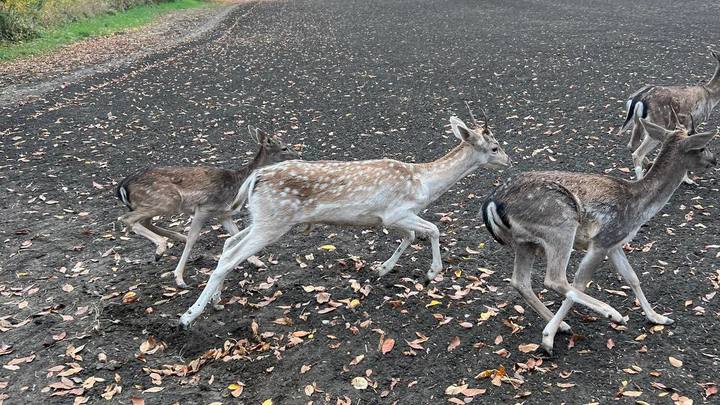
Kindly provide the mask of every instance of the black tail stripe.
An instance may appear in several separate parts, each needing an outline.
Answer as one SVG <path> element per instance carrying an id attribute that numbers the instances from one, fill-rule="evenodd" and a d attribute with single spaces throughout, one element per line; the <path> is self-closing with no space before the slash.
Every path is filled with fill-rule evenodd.
<path id="1" fill-rule="evenodd" d="M 502 245 L 504 245 L 504 242 L 494 231 L 487 213 L 487 208 L 490 202 L 494 202 L 492 198 L 488 198 L 483 204 L 481 208 L 482 215 L 484 223 L 486 228 L 493 238 L 495 240 Z M 506 219 L 501 215 L 501 219 L 505 224 Z M 501 213 L 498 211 L 499 215 Z M 498 205 L 496 202 L 496 206 Z"/>

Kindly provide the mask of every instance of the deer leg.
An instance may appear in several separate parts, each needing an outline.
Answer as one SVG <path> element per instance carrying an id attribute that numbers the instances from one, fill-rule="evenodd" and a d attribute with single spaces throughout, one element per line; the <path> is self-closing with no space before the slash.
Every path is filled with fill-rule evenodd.
<path id="1" fill-rule="evenodd" d="M 227 274 L 239 264 L 268 245 L 272 243 L 278 239 L 290 229 L 290 226 L 282 226 L 264 227 L 255 225 L 251 225 L 250 229 L 245 236 L 240 242 L 236 243 L 229 249 L 224 250 L 219 260 L 217 267 L 211 274 L 207 284 L 196 301 L 181 317 L 180 322 L 180 326 L 185 329 L 200 315 L 221 286 Z"/>
<path id="2" fill-rule="evenodd" d="M 643 168 L 643 163 L 648 153 L 655 149 L 660 143 L 649 136 L 645 136 L 641 144 L 632 154 L 636 178 L 638 181 L 644 177 Z"/>
<path id="3" fill-rule="evenodd" d="M 388 273 L 392 270 L 403 253 L 407 248 L 415 239 L 415 232 L 411 230 L 401 229 L 403 233 L 402 241 L 391 257 L 384 262 L 379 269 L 378 277 L 382 277 Z"/>
<path id="4" fill-rule="evenodd" d="M 546 321 L 550 321 L 554 315 L 539 299 L 532 289 L 531 284 L 531 279 L 532 269 L 535 259 L 535 253 L 527 246 L 521 245 L 516 248 L 515 255 L 514 271 L 512 275 L 511 284 L 520 294 L 529 305 Z M 563 332 L 568 332 L 572 329 L 567 323 L 562 322 L 560 327 Z"/>
<path id="5" fill-rule="evenodd" d="M 544 282 L 547 287 L 561 294 L 570 299 L 575 303 L 581 304 L 602 315 L 603 317 L 612 319 L 615 323 L 626 324 L 626 319 L 619 312 L 607 304 L 586 294 L 568 283 L 566 276 L 566 271 L 571 252 L 572 242 L 574 239 L 574 230 L 572 238 L 564 241 L 560 240 L 559 243 L 551 248 L 546 248 L 547 266 L 547 270 Z"/>
<path id="6" fill-rule="evenodd" d="M 573 282 L 573 286 L 578 290 L 584 292 L 587 284 L 591 279 L 594 271 L 605 257 L 605 251 L 591 247 L 583 258 L 575 275 Z M 575 302 L 571 298 L 566 298 L 563 302 L 560 308 L 546 326 L 543 331 L 543 339 L 542 343 L 544 348 L 548 353 L 552 354 L 554 338 L 558 328 L 562 329 L 562 322 L 569 312 Z"/>
<path id="7" fill-rule="evenodd" d="M 439 274 L 442 269 L 442 263 L 439 245 L 439 230 L 434 224 L 421 218 L 415 214 L 411 214 L 390 225 L 395 228 L 405 229 L 405 230 L 427 235 L 431 242 L 432 256 L 432 262 L 430 270 L 427 273 L 427 277 L 426 284 L 430 282 Z"/>
<path id="8" fill-rule="evenodd" d="M 644 134 L 644 128 L 640 125 L 634 125 L 633 123 L 633 128 L 631 132 L 631 137 L 629 142 L 627 146 L 629 150 L 634 151 L 637 149 Z"/>
<path id="9" fill-rule="evenodd" d="M 153 232 L 164 237 L 172 239 L 179 242 L 186 242 L 187 239 L 186 236 L 180 233 L 163 228 L 155 225 L 151 223 L 149 218 L 142 222 L 144 226 Z"/>
<path id="10" fill-rule="evenodd" d="M 656 312 L 649 303 L 640 286 L 639 279 L 629 263 L 625 254 L 622 248 L 615 248 L 610 253 L 610 259 L 617 271 L 630 286 L 638 300 L 648 320 L 653 323 L 666 325 L 671 324 L 675 321 Z"/>
<path id="11" fill-rule="evenodd" d="M 239 234 L 240 230 L 239 229 L 231 217 L 227 216 L 229 217 L 226 217 L 222 218 L 222 225 L 227 232 L 231 235 Z"/>
<path id="12" fill-rule="evenodd" d="M 138 210 L 128 213 L 118 218 L 137 234 L 143 236 L 148 239 L 156 245 L 155 257 L 155 261 L 159 260 L 167 249 L 167 239 L 153 232 L 144 226 L 141 222 L 153 217 L 152 213 L 143 212 Z"/>
<path id="13" fill-rule="evenodd" d="M 185 266 L 190 254 L 192 248 L 200 234 L 203 225 L 208 215 L 202 211 L 196 210 L 195 214 L 192 219 L 191 225 L 188 234 L 186 243 L 180 259 L 174 271 L 176 285 L 181 288 L 188 288 L 188 287 L 183 278 Z"/>

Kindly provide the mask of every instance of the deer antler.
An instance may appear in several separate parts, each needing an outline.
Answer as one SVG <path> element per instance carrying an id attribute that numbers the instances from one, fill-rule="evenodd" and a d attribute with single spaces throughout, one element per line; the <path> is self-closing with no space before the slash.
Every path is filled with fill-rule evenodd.
<path id="1" fill-rule="evenodd" d="M 487 131 L 489 131 L 488 124 L 489 126 L 489 120 L 484 109 L 482 108 L 481 107 L 481 111 L 483 115 L 484 119 L 484 129 Z"/>
<path id="2" fill-rule="evenodd" d="M 469 105 L 467 101 L 465 101 L 465 104 L 469 112 L 473 126 L 476 128 L 480 127 L 479 126 Z"/>

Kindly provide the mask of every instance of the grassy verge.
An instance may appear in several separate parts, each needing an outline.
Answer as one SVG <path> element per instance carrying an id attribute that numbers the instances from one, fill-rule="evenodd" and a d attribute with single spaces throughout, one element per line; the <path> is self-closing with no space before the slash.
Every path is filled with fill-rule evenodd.
<path id="1" fill-rule="evenodd" d="M 39 54 L 73 42 L 92 37 L 107 35 L 120 31 L 141 26 L 146 24 L 158 16 L 170 11 L 208 6 L 207 2 L 200 0 L 177 0 L 172 2 L 149 5 L 138 6 L 122 12 L 100 16 L 62 25 L 43 32 L 39 37 L 32 40 L 16 43 L 6 43 L 0 42 L 0 61 L 9 61 L 20 57 Z"/>

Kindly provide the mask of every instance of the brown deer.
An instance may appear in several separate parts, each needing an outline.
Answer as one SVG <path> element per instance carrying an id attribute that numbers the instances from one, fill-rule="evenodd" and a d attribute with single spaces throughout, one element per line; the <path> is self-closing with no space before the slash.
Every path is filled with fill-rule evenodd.
<path id="1" fill-rule="evenodd" d="M 481 127 L 473 119 L 474 129 L 470 129 L 459 118 L 451 117 L 450 122 L 453 133 L 462 142 L 444 157 L 429 163 L 412 164 L 389 159 L 344 162 L 340 161 L 289 161 L 259 169 L 247 179 L 240 189 L 235 206 L 243 205 L 247 200 L 252 223 L 245 229 L 226 241 L 219 263 L 198 299 L 181 318 L 180 325 L 185 328 L 200 315 L 210 300 L 218 303 L 224 278 L 237 265 L 266 246 L 276 241 L 296 224 L 312 224 L 316 223 L 363 226 L 383 226 L 400 231 L 402 235 L 401 244 L 389 259 L 382 264 L 378 275 L 383 276 L 392 269 L 406 248 L 413 242 L 416 232 L 428 235 L 431 243 L 432 263 L 427 275 L 427 281 L 433 280 L 442 269 L 439 242 L 439 230 L 434 224 L 421 218 L 418 213 L 438 198 L 458 181 L 479 167 L 498 168 L 510 166 L 510 160 L 493 136 L 487 124 Z"/>
<path id="2" fill-rule="evenodd" d="M 298 159 L 297 153 L 286 145 L 278 135 L 272 136 L 258 129 L 248 127 L 251 136 L 259 145 L 259 149 L 252 161 L 237 170 L 232 170 L 209 167 L 181 167 L 177 166 L 144 168 L 120 181 L 116 190 L 117 196 L 131 211 L 118 218 L 136 233 L 145 237 L 156 245 L 155 259 L 159 260 L 167 248 L 167 238 L 186 243 L 182 255 L 174 272 L 176 283 L 179 287 L 186 288 L 183 276 L 185 266 L 191 250 L 199 235 L 203 225 L 210 216 L 218 218 L 227 232 L 231 234 L 238 234 L 239 230 L 231 218 L 234 212 L 231 205 L 240 187 L 251 172 L 260 167 L 289 159 Z M 178 213 L 193 215 L 188 236 L 153 225 L 151 221 L 153 217 L 177 214 Z"/>
<path id="3" fill-rule="evenodd" d="M 704 84 L 691 86 L 687 85 L 663 86 L 648 85 L 633 94 L 626 103 L 627 113 L 626 119 L 618 134 L 622 133 L 633 125 L 631 138 L 628 144 L 628 148 L 633 151 L 632 156 L 637 180 L 643 178 L 643 164 L 647 161 L 646 156 L 661 143 L 654 139 L 646 133 L 641 125 L 634 125 L 633 117 L 637 116 L 657 125 L 670 129 L 675 129 L 678 124 L 684 125 L 688 130 L 693 131 L 696 124 L 706 121 L 713 110 L 720 101 L 720 52 L 710 50 L 711 54 L 717 63 L 714 75 Z M 677 117 L 687 117 L 684 121 L 677 122 Z M 693 183 L 688 176 L 684 182 Z"/>
<path id="4" fill-rule="evenodd" d="M 705 147 L 715 134 L 710 132 L 690 136 L 685 128 L 670 131 L 645 120 L 640 121 L 638 115 L 636 125 L 641 125 L 648 135 L 663 145 L 656 162 L 643 179 L 633 182 L 604 175 L 566 172 L 526 172 L 509 179 L 495 191 L 483 205 L 482 214 L 487 229 L 499 243 L 508 245 L 515 253 L 515 262 L 511 282 L 528 304 L 548 322 L 543 332 L 542 345 L 548 353 L 552 353 L 554 337 L 557 330 L 570 331 L 569 326 L 563 320 L 574 303 L 579 303 L 615 322 L 625 324 L 626 318 L 609 305 L 588 295 L 584 291 L 594 271 L 607 255 L 617 271 L 630 285 L 649 321 L 658 324 L 671 324 L 671 319 L 655 312 L 642 291 L 638 278 L 629 263 L 622 246 L 633 239 L 640 227 L 660 211 L 681 183 L 688 170 L 705 170 L 717 164 L 715 156 Z M 566 299 L 555 315 L 540 301 L 531 288 L 531 271 L 536 257 L 544 255 L 546 259 L 545 286 L 563 295 Z M 567 280 L 567 266 L 573 248 L 587 250 L 579 266 L 572 285 Z"/>

